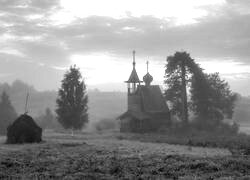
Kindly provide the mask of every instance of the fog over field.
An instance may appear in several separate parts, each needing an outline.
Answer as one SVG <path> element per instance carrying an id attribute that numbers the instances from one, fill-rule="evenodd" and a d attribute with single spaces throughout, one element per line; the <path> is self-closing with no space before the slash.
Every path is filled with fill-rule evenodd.
<path id="1" fill-rule="evenodd" d="M 28 91 L 30 94 L 30 99 L 28 105 L 29 114 L 36 117 L 44 113 L 45 109 L 49 108 L 54 112 L 56 105 L 57 91 L 38 91 L 33 87 L 17 79 L 13 84 L 0 84 L 0 94 L 4 89 L 10 96 L 10 98 L 17 112 L 20 114 L 24 112 L 25 98 Z M 88 89 L 89 103 L 89 111 L 90 123 L 91 123 L 105 119 L 114 119 L 127 110 L 127 92 L 112 91 L 114 92 L 104 92 L 97 89 Z M 249 133 L 250 127 L 250 97 L 241 96 L 236 103 L 235 112 L 232 120 L 228 121 L 234 121 L 240 124 L 242 128 L 242 130 Z"/>
<path id="2" fill-rule="evenodd" d="M 25 101 L 26 96 L 29 91 L 29 95 L 28 110 L 30 115 L 36 117 L 44 113 L 46 108 L 50 108 L 53 112 L 55 110 L 56 106 L 57 91 L 38 91 L 33 87 L 21 81 L 17 80 L 12 85 L 4 84 L 0 84 L 0 94 L 5 90 L 9 94 L 11 101 L 17 112 L 20 114 L 24 113 Z M 88 111 L 90 118 L 90 122 L 95 122 L 104 119 L 114 119 L 118 117 L 122 113 L 126 111 L 127 105 L 127 94 L 124 92 L 103 92 L 96 89 L 88 89 L 89 103 L 89 111 Z"/>

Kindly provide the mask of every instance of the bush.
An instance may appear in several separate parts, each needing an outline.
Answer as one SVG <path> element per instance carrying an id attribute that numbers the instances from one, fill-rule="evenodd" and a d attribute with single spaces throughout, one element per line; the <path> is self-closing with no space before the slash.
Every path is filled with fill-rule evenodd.
<path id="1" fill-rule="evenodd" d="M 239 125 L 237 123 L 233 123 L 232 125 L 226 123 L 222 123 L 217 127 L 216 126 L 215 131 L 217 134 L 230 135 L 236 135 L 238 133 L 239 129 Z"/>
<path id="2" fill-rule="evenodd" d="M 210 132 L 214 134 L 221 135 L 236 135 L 239 131 L 239 126 L 238 124 L 234 122 L 232 125 L 228 123 L 224 122 L 221 121 L 213 124 L 208 122 L 203 122 L 203 121 L 199 119 L 195 119 L 189 124 L 189 128 L 195 129 L 199 131 Z"/>
<path id="3" fill-rule="evenodd" d="M 116 129 L 117 127 L 118 122 L 114 119 L 104 119 L 102 120 L 101 120 L 95 123 L 94 126 L 95 130 L 99 131 L 108 130 Z"/>

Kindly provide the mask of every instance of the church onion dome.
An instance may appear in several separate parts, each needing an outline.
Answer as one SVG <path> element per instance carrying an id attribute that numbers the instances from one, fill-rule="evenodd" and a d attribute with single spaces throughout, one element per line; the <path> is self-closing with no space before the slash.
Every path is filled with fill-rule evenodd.
<path id="1" fill-rule="evenodd" d="M 147 63 L 147 74 L 143 77 L 143 81 L 144 81 L 146 86 L 149 86 L 152 81 L 153 81 L 153 77 L 149 74 L 148 70 L 149 66 L 148 68 L 149 64 L 149 62 L 147 61 L 146 65 Z"/>
<path id="2" fill-rule="evenodd" d="M 153 80 L 153 77 L 148 73 L 143 77 L 143 81 L 144 81 L 146 85 L 150 85 Z"/>

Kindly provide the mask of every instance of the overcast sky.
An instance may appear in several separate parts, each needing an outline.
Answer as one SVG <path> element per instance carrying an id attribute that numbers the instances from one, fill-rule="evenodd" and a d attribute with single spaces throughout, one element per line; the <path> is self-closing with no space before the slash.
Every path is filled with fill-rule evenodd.
<path id="1" fill-rule="evenodd" d="M 37 90 L 57 90 L 64 73 L 70 65 L 75 64 L 81 68 L 82 74 L 90 88 L 98 87 L 102 90 L 126 90 L 123 82 L 127 80 L 132 68 L 132 50 L 136 50 L 137 72 L 141 79 L 146 72 L 146 61 L 150 61 L 149 70 L 156 83 L 163 84 L 164 66 L 167 56 L 172 55 L 176 51 L 184 50 L 190 53 L 191 57 L 198 61 L 206 72 L 220 72 L 221 76 L 229 82 L 232 89 L 244 95 L 250 95 L 250 0 L 125 0 L 60 0 L 0 0 L 0 82 L 11 82 L 16 79 L 20 79 L 33 85 Z"/>

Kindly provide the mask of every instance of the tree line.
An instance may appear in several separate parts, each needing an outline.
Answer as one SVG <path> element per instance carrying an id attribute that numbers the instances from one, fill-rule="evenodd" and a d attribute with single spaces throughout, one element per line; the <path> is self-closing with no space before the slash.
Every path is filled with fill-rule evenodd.
<path id="1" fill-rule="evenodd" d="M 195 123 L 196 126 L 202 129 L 211 129 L 222 124 L 223 119 L 228 118 L 232 118 L 235 103 L 237 99 L 237 95 L 231 91 L 228 83 L 220 78 L 219 73 L 206 74 L 203 70 L 187 52 L 176 52 L 175 54 L 167 57 L 165 69 L 164 83 L 167 87 L 164 94 L 167 101 L 170 101 L 172 105 L 171 113 L 172 115 L 181 119 L 183 127 L 187 127 Z M 57 121 L 66 129 L 71 129 L 72 133 L 76 130 L 82 129 L 88 122 L 88 97 L 85 82 L 80 72 L 80 69 L 74 65 L 65 73 L 61 82 L 61 86 L 58 92 L 58 96 L 56 101 L 57 107 L 55 111 Z M 0 133 L 5 133 L 6 126 L 17 117 L 17 114 L 12 106 L 8 96 L 5 92 L 2 93 L 0 107 Z M 53 113 L 48 109 L 47 109 L 44 117 L 40 117 L 44 124 L 44 125 L 53 119 Z M 194 115 L 194 119 L 191 124 L 189 116 L 192 112 Z"/>

